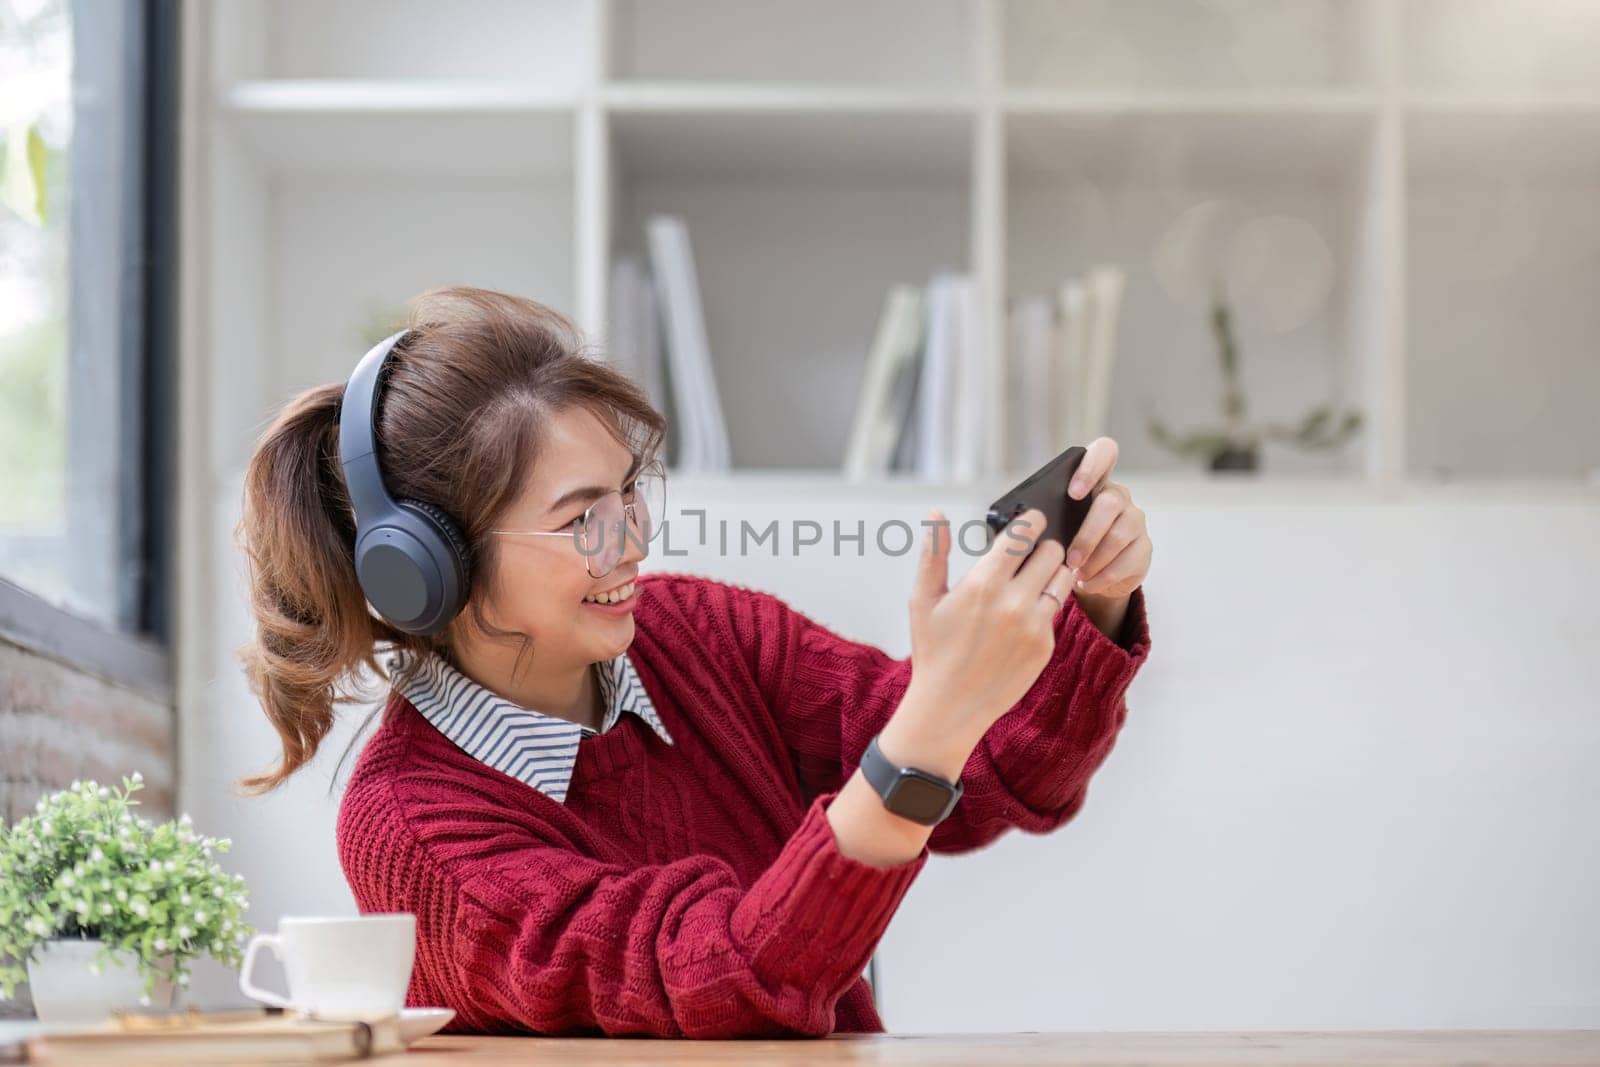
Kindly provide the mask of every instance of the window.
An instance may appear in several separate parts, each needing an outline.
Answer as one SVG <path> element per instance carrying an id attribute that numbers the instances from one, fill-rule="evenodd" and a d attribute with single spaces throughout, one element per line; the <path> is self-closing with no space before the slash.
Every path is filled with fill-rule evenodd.
<path id="1" fill-rule="evenodd" d="M 168 691 L 166 592 L 173 361 L 177 68 L 176 0 L 0 0 L 0 325 L 0 636 L 116 680 Z"/>

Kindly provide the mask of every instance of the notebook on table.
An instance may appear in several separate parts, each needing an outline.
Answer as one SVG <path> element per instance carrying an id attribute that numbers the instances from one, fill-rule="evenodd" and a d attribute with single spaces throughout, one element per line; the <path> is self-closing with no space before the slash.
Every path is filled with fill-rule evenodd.
<path id="1" fill-rule="evenodd" d="M 105 1023 L 69 1029 L 52 1028 L 29 1037 L 26 1044 L 28 1063 L 71 1064 L 336 1062 L 377 1056 L 404 1049 L 397 1015 L 362 1021 L 320 1020 L 292 1013 L 232 1009 L 212 1012 L 193 1011 L 120 1015 Z"/>

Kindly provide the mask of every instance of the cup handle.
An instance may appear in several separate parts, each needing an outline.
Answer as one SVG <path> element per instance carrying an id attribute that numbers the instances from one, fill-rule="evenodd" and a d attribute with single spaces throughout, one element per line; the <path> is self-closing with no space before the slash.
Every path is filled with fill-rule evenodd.
<path id="1" fill-rule="evenodd" d="M 240 972 L 239 985 L 240 991 L 249 997 L 275 1007 L 292 1010 L 293 1006 L 286 997 L 255 985 L 252 979 L 253 968 L 258 950 L 264 947 L 270 949 L 275 957 L 282 961 L 281 941 L 278 935 L 270 934 L 257 934 L 252 938 L 247 947 Z"/>

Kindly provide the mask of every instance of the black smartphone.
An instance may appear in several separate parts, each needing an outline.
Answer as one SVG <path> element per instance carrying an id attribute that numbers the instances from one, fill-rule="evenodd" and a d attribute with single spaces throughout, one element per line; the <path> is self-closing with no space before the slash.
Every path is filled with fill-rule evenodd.
<path id="1" fill-rule="evenodd" d="M 992 503 L 986 517 L 988 524 L 999 536 L 1018 515 L 1030 508 L 1037 508 L 1046 516 L 1047 522 L 1043 537 L 1058 541 L 1064 549 L 1069 548 L 1088 513 L 1096 494 L 1092 491 L 1080 499 L 1071 499 L 1067 490 L 1073 476 L 1086 454 L 1086 447 L 1072 445 Z"/>

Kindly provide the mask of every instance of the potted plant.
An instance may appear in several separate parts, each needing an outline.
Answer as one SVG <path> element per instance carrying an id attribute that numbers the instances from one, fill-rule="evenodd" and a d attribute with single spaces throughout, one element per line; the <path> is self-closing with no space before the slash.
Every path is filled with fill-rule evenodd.
<path id="1" fill-rule="evenodd" d="M 84 780 L 39 801 L 34 813 L 0 829 L 0 971 L 0 993 L 9 998 L 25 976 L 42 1022 L 95 1021 L 127 1006 L 170 1004 L 173 988 L 188 985 L 191 961 L 204 953 L 237 968 L 245 941 L 254 931 L 240 919 L 248 903 L 243 877 L 227 874 L 210 856 L 229 849 L 231 841 L 196 835 L 188 815 L 157 825 L 132 813 L 132 794 L 144 787 L 137 771 L 117 790 Z"/>
<path id="2" fill-rule="evenodd" d="M 1277 440 L 1305 450 L 1328 449 L 1342 444 L 1362 426 L 1362 414 L 1351 410 L 1338 419 L 1331 405 L 1320 405 L 1308 411 L 1297 426 L 1273 422 L 1254 424 L 1246 422 L 1246 406 L 1230 309 L 1218 284 L 1210 318 L 1224 375 L 1223 426 L 1176 435 L 1161 421 L 1147 414 L 1147 429 L 1157 443 L 1180 455 L 1206 459 L 1212 471 L 1253 471 L 1258 468 L 1260 445 L 1265 440 Z"/>

